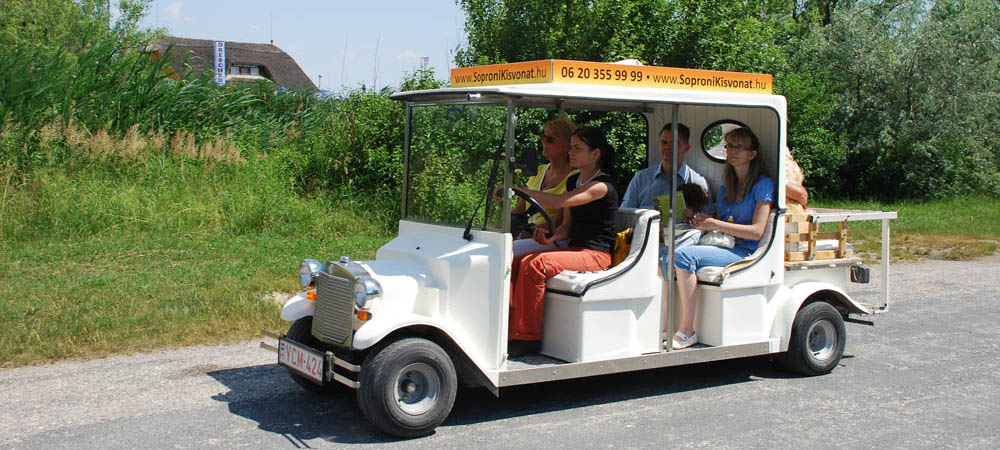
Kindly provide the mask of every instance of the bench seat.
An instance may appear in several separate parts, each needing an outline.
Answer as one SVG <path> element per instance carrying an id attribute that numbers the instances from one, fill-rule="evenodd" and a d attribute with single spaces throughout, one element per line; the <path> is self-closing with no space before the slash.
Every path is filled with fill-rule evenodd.
<path id="1" fill-rule="evenodd" d="M 633 227 L 633 238 L 628 254 L 620 263 L 606 270 L 594 272 L 565 271 L 548 280 L 546 287 L 541 354 L 570 362 L 592 361 L 633 356 L 659 351 L 662 280 L 657 274 L 659 247 L 659 211 L 621 208 L 616 219 L 616 231 Z"/>

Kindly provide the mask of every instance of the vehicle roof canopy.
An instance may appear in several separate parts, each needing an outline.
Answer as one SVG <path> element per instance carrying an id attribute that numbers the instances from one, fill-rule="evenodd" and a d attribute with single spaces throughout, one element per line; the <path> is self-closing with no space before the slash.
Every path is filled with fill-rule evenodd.
<path id="1" fill-rule="evenodd" d="M 488 101 L 492 98 L 512 98 L 520 106 L 636 111 L 644 109 L 644 104 L 660 103 L 732 106 L 758 106 L 769 107 L 785 111 L 785 98 L 772 94 L 772 75 L 602 63 L 559 60 L 544 60 L 528 62 L 451 69 L 451 87 L 438 89 L 400 92 L 393 94 L 391 98 L 407 102 L 428 103 L 467 102 L 477 93 L 481 101 Z"/>

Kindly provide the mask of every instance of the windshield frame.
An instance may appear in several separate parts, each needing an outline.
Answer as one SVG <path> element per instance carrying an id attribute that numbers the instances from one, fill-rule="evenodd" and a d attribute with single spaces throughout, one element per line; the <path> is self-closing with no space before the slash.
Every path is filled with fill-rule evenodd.
<path id="1" fill-rule="evenodd" d="M 401 186 L 401 204 L 400 217 L 404 220 L 422 222 L 438 225 L 452 227 L 456 225 L 435 221 L 423 220 L 408 215 L 411 204 L 410 173 L 411 146 L 413 134 L 413 114 L 417 108 L 433 106 L 489 106 L 506 107 L 506 128 L 504 132 L 504 148 L 502 169 L 503 171 L 501 184 L 505 192 L 509 191 L 513 181 L 512 166 L 516 160 L 514 156 L 516 116 L 514 99 L 507 96 L 481 96 L 477 94 L 468 94 L 464 100 L 460 98 L 449 98 L 436 101 L 406 102 L 405 115 L 403 154 L 403 174 Z M 502 220 L 500 229 L 490 229 L 484 221 L 481 230 L 501 231 L 505 233 L 510 233 L 510 211 L 513 204 L 509 195 L 502 195 Z M 484 205 L 472 213 L 473 224 L 477 215 L 486 213 L 479 210 L 490 208 L 491 199 L 486 199 Z"/>

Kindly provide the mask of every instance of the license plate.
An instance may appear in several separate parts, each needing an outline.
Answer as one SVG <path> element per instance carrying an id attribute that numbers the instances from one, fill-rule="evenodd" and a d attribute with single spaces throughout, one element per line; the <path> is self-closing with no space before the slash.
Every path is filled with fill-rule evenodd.
<path id="1" fill-rule="evenodd" d="M 280 339 L 278 349 L 278 360 L 279 364 L 287 367 L 319 384 L 323 384 L 324 359 L 323 355 L 290 341 L 284 339 Z"/>

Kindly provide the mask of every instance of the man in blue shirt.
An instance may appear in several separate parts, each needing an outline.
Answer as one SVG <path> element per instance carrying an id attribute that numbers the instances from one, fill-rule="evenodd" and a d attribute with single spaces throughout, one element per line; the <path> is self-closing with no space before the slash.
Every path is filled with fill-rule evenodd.
<path id="1" fill-rule="evenodd" d="M 660 150 L 661 162 L 655 166 L 649 167 L 636 172 L 626 190 L 621 207 L 626 208 L 637 208 L 654 209 L 654 197 L 670 193 L 670 180 L 669 176 L 672 156 L 672 124 L 668 122 L 661 128 Z M 691 147 L 689 142 L 690 134 L 689 128 L 683 124 L 678 124 L 678 147 L 677 151 L 678 161 L 675 173 L 676 177 L 676 187 L 686 183 L 694 183 L 705 189 L 709 199 L 713 198 L 712 194 L 706 179 L 685 164 L 684 159 Z M 677 235 L 675 244 L 677 248 L 697 243 L 701 233 L 696 230 L 692 232 Z M 672 273 L 667 265 L 668 249 L 661 240 L 660 253 L 660 264 L 662 273 L 667 274 Z M 665 218 L 661 218 L 661 227 L 672 222 Z M 704 210 L 710 210 L 712 206 L 707 206 Z"/>

